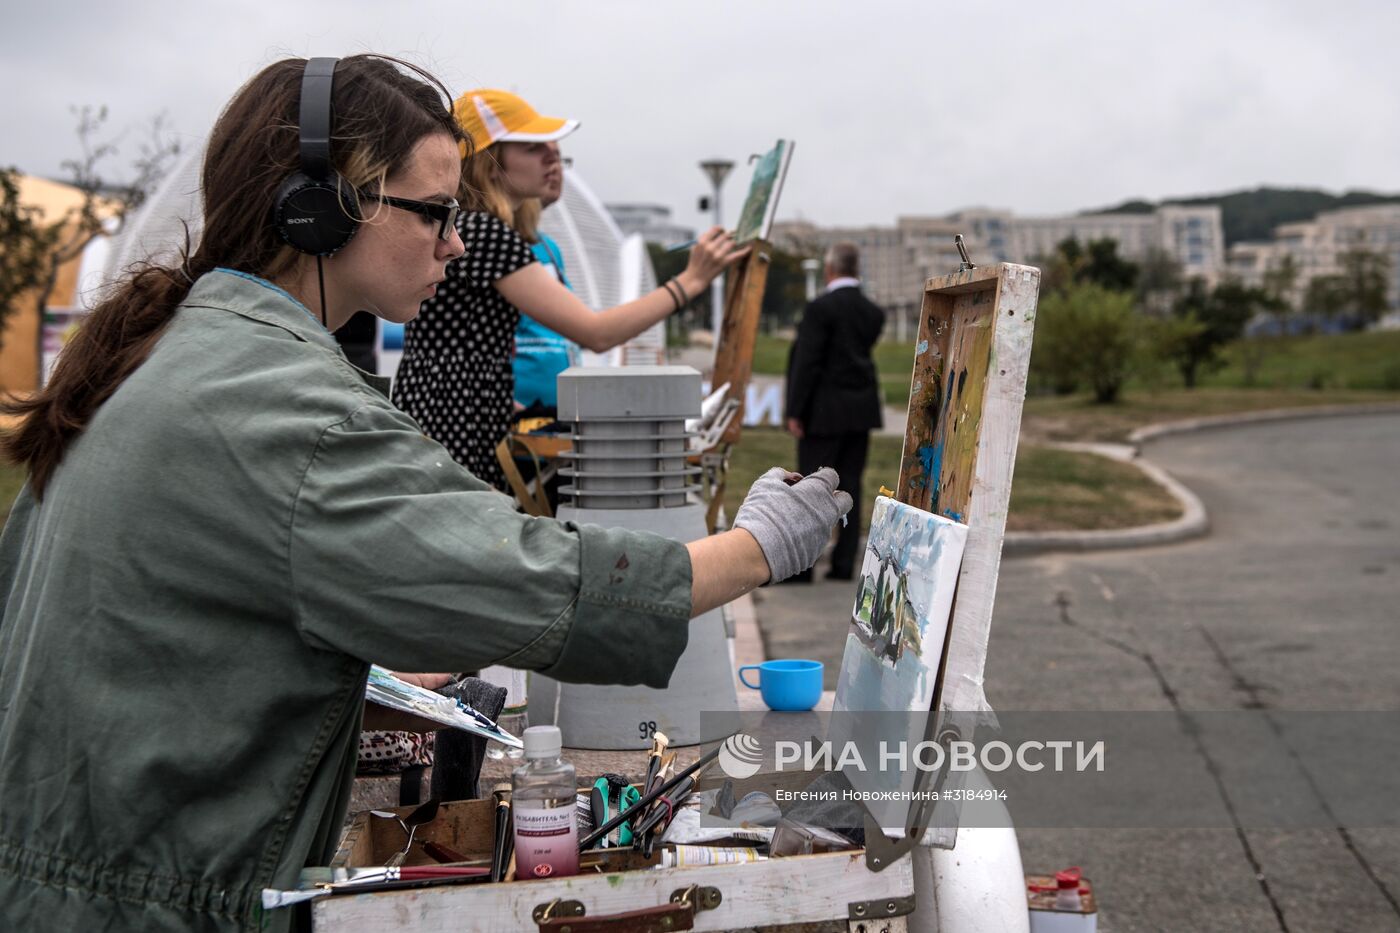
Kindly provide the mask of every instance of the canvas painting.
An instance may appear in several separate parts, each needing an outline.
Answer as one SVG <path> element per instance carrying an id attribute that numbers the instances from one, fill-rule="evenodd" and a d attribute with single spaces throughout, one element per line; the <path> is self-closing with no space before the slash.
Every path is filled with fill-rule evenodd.
<path id="1" fill-rule="evenodd" d="M 778 140 L 775 147 L 756 159 L 750 188 L 742 209 L 735 233 L 735 242 L 742 243 L 755 239 L 765 239 L 769 234 L 776 211 L 778 201 L 794 146 L 792 141 Z"/>
<path id="2" fill-rule="evenodd" d="M 882 496 L 875 503 L 839 677 L 833 709 L 848 715 L 832 717 L 827 738 L 836 747 L 855 746 L 863 762 L 879 762 L 882 749 L 922 741 L 949 627 L 951 608 L 968 530 L 968 526 Z M 902 836 L 920 772 L 908 768 L 842 768 L 841 772 L 853 788 L 883 802 L 862 804 L 888 836 Z M 885 713 L 923 714 L 890 716 Z"/>
<path id="3" fill-rule="evenodd" d="M 929 710 L 949 623 L 949 616 L 968 529 L 965 525 L 882 496 L 875 503 L 836 694 L 835 709 L 911 711 Z"/>

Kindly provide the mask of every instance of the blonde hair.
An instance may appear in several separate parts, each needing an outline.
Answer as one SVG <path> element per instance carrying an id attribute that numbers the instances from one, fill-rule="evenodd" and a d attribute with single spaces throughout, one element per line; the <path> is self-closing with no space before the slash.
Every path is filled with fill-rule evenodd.
<path id="1" fill-rule="evenodd" d="M 504 183 L 504 169 L 497 157 L 499 147 L 491 146 L 467 156 L 463 163 L 461 201 L 466 210 L 489 212 L 513 228 L 525 239 L 532 243 L 537 241 L 537 232 L 542 206 L 538 198 L 528 198 L 515 210 Z"/>

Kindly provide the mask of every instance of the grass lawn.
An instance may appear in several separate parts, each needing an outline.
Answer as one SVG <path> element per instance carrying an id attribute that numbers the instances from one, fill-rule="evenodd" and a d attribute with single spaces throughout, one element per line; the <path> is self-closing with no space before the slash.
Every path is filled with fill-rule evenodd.
<path id="1" fill-rule="evenodd" d="M 880 342 L 875 346 L 874 357 L 886 403 L 902 407 L 907 404 L 913 360 L 913 343 Z M 776 337 L 761 334 L 757 337 L 753 362 L 753 372 L 771 375 L 783 375 L 787 369 L 790 341 Z"/>
<path id="2" fill-rule="evenodd" d="M 1183 513 L 1177 501 L 1132 465 L 1090 454 L 1022 444 L 1018 450 L 1007 527 L 1014 531 L 1089 530 L 1124 528 L 1174 520 Z"/>
<path id="3" fill-rule="evenodd" d="M 1226 366 L 1202 377 L 1202 386 L 1187 391 L 1168 373 L 1159 373 L 1159 383 L 1130 382 L 1115 405 L 1098 405 L 1087 395 L 1028 397 L 1024 410 L 1023 438 L 1032 443 L 1054 440 L 1094 440 L 1121 441 L 1135 428 L 1160 421 L 1255 410 L 1400 400 L 1400 332 L 1367 333 L 1260 339 L 1236 342 L 1225 349 Z M 877 344 L 875 356 L 886 404 L 902 410 L 907 404 L 914 345 L 890 342 Z M 755 354 L 754 372 L 781 374 L 785 372 L 789 343 L 777 337 L 760 336 Z M 1246 386 L 1246 357 L 1255 365 L 1254 386 Z"/>
<path id="4" fill-rule="evenodd" d="M 1373 391 L 1284 389 L 1252 389 L 1209 387 L 1189 391 L 1182 389 L 1130 390 L 1114 405 L 1097 405 L 1088 395 L 1031 397 L 1027 399 L 1023 413 L 1022 438 L 1032 443 L 1050 440 L 1081 441 L 1123 441 L 1134 428 L 1162 421 L 1257 410 L 1372 402 L 1400 402 L 1400 393 Z"/>
<path id="5" fill-rule="evenodd" d="M 1201 387 L 1256 388 L 1283 390 L 1358 390 L 1400 392 L 1400 331 L 1371 332 L 1289 337 L 1269 337 L 1238 341 L 1225 347 L 1223 368 L 1200 375 Z M 912 371 L 913 343 L 882 342 L 876 345 L 874 356 L 888 403 L 902 406 L 907 402 L 909 378 Z M 786 372 L 790 341 L 760 334 L 755 350 L 754 372 L 779 375 Z M 1165 381 L 1161 388 L 1182 390 L 1174 372 L 1162 372 L 1157 377 Z M 1128 394 L 1155 387 L 1142 381 L 1129 383 Z"/>
<path id="6" fill-rule="evenodd" d="M 1226 367 L 1202 377 L 1203 386 L 1248 388 L 1248 367 L 1254 367 L 1254 385 L 1274 389 L 1289 388 L 1400 391 L 1400 331 L 1378 331 L 1364 333 L 1266 338 L 1237 342 L 1226 349 Z"/>
<path id="7" fill-rule="evenodd" d="M 1132 466 L 1089 454 L 1022 445 L 1018 454 L 1008 525 L 1008 530 L 1095 529 L 1129 527 L 1176 518 L 1181 513 L 1175 501 Z M 733 516 L 753 479 L 772 466 L 796 467 L 795 441 L 788 435 L 773 429 L 747 429 L 732 455 L 725 500 L 727 514 Z M 861 528 L 868 527 L 871 507 L 881 485 L 896 486 L 902 438 L 877 434 L 871 438 L 871 450 L 863 484 Z"/>

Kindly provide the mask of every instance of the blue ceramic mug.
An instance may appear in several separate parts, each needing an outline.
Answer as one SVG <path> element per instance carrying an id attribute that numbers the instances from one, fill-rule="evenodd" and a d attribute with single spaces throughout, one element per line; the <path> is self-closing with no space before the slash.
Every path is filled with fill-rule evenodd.
<path id="1" fill-rule="evenodd" d="M 823 664 L 819 661 L 799 659 L 767 661 L 758 665 L 746 665 L 739 668 L 738 678 L 746 687 L 759 690 L 766 705 L 773 711 L 810 711 L 821 699 L 823 684 Z M 750 683 L 744 674 L 751 670 L 758 670 L 758 684 Z"/>

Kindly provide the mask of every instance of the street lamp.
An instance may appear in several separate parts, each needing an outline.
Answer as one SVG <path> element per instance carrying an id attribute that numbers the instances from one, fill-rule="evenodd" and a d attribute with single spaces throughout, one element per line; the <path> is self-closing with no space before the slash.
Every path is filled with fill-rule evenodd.
<path id="1" fill-rule="evenodd" d="M 713 201 L 714 225 L 723 226 L 720 197 L 722 184 L 735 165 L 733 161 L 718 158 L 701 161 L 699 166 L 710 180 L 713 188 Z M 724 278 L 721 274 L 714 281 L 712 287 L 712 333 L 716 350 L 718 349 L 719 337 L 723 319 L 723 294 Z"/>
<path id="2" fill-rule="evenodd" d="M 822 268 L 822 261 L 812 258 L 802 259 L 801 267 L 805 275 L 806 293 L 806 301 L 811 302 L 817 297 L 818 275 Z"/>

